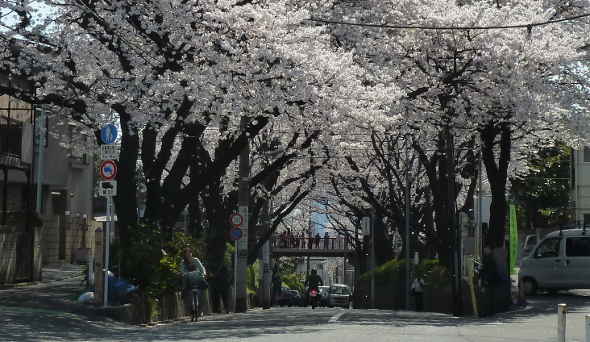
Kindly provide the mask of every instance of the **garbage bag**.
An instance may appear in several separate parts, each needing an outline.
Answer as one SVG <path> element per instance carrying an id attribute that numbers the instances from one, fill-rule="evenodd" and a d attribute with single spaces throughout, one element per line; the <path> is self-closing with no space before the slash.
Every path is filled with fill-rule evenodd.
<path id="1" fill-rule="evenodd" d="M 89 303 L 93 303 L 95 299 L 95 295 L 94 292 L 85 292 L 78 297 L 78 302 L 85 304 Z"/>

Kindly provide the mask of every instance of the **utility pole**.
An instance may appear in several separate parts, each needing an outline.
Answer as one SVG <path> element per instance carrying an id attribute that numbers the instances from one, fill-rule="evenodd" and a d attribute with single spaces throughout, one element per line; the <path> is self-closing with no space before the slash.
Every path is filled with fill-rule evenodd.
<path id="1" fill-rule="evenodd" d="M 262 247 L 262 261 L 261 265 L 262 269 L 262 303 L 264 309 L 269 309 L 271 306 L 271 283 L 272 279 L 271 275 L 270 254 L 270 240 L 267 240 Z M 270 198 L 265 205 L 264 212 L 264 221 L 265 233 L 269 231 L 271 227 L 270 220 Z"/>
<path id="2" fill-rule="evenodd" d="M 461 285 L 462 281 L 461 266 L 462 251 L 461 250 L 461 233 L 457 224 L 456 219 L 455 200 L 456 202 L 455 189 L 454 154 L 454 141 L 450 127 L 447 127 L 446 138 L 447 149 L 446 153 L 447 159 L 447 187 L 448 203 L 447 205 L 450 230 L 452 237 L 451 254 L 451 258 L 453 265 L 453 275 L 454 275 L 452 288 L 453 292 L 453 312 L 456 316 L 460 316 L 462 312 L 462 290 Z"/>
<path id="3" fill-rule="evenodd" d="M 410 288 L 411 284 L 410 279 L 410 193 L 409 168 L 408 147 L 406 144 L 406 148 L 405 183 L 405 223 L 405 287 L 405 309 L 408 310 L 410 309 Z M 407 144 L 407 139 L 405 143 Z"/>
<path id="4" fill-rule="evenodd" d="M 37 159 L 36 182 L 36 212 L 41 215 L 42 203 L 42 193 L 43 177 L 44 173 L 43 169 L 44 163 L 45 130 L 47 129 L 45 126 L 45 111 L 43 107 L 40 107 L 38 110 L 39 117 L 37 119 L 36 127 L 37 129 L 35 133 L 37 145 Z"/>
<path id="5" fill-rule="evenodd" d="M 371 304 L 371 308 L 375 310 L 375 277 L 374 272 L 376 262 L 375 253 L 375 241 L 374 237 L 375 233 L 375 225 L 376 215 L 374 210 L 371 211 L 370 230 L 370 267 L 371 273 L 370 284 L 371 298 L 370 296 Z"/>
<path id="6" fill-rule="evenodd" d="M 249 141 L 247 141 L 239 156 L 239 188 L 238 198 L 239 214 L 243 217 L 243 222 L 241 226 L 242 233 L 242 237 L 237 244 L 237 255 L 236 294 L 236 303 L 235 312 L 246 312 L 248 308 L 247 297 L 247 288 L 246 279 L 247 267 L 248 245 L 248 229 L 249 219 L 248 215 L 249 201 L 249 174 L 250 170 L 249 161 Z M 247 122 L 247 117 L 242 117 L 240 123 L 241 132 L 245 134 Z"/>

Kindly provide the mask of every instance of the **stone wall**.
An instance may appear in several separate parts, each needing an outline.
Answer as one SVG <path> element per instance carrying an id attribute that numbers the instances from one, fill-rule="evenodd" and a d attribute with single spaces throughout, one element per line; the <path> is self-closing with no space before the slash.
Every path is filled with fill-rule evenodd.
<path id="1" fill-rule="evenodd" d="M 19 237 L 28 239 L 27 235 L 23 237 L 23 234 L 28 234 L 21 231 L 15 226 L 0 226 L 0 284 L 10 284 L 18 281 L 22 281 L 23 277 L 27 281 L 37 281 L 41 279 L 41 237 L 42 227 L 35 228 L 35 233 L 33 245 L 31 250 L 33 261 L 33 268 L 31 271 L 30 256 L 20 262 L 27 266 L 19 271 L 17 270 L 17 245 Z"/>
<path id="2" fill-rule="evenodd" d="M 6 226 L 0 226 L 0 284 L 12 283 L 14 278 L 16 267 L 16 244 L 17 236 L 14 227 Z"/>
<path id="3" fill-rule="evenodd" d="M 46 227 L 43 233 L 42 245 L 43 253 L 43 265 L 55 263 L 87 263 L 90 256 L 94 255 L 94 231 L 100 224 L 96 222 L 92 221 L 87 222 L 85 218 L 78 216 L 55 216 L 46 221 Z"/>

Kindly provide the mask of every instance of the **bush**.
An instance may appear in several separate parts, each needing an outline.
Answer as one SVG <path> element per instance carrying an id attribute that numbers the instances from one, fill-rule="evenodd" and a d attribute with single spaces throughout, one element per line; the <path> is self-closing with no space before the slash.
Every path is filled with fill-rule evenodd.
<path id="1" fill-rule="evenodd" d="M 290 274 L 285 274 L 282 278 L 283 284 L 290 289 L 297 290 L 301 293 L 305 293 L 304 279 L 304 275 L 299 274 L 295 273 L 288 273 Z"/>
<path id="2" fill-rule="evenodd" d="M 193 248 L 195 256 L 201 256 L 202 243 L 183 233 L 175 233 L 171 241 L 165 241 L 160 228 L 154 225 L 141 224 L 129 228 L 129 242 L 126 250 L 122 250 L 121 246 L 117 243 L 113 245 L 114 260 L 119 262 L 123 273 L 123 277 L 139 287 L 144 294 L 151 298 L 158 298 L 165 294 L 176 292 L 180 289 L 182 282 L 180 270 L 183 248 L 188 245 Z"/>
<path id="3" fill-rule="evenodd" d="M 365 273 L 361 275 L 360 279 L 364 281 L 370 280 L 371 276 L 374 275 L 376 284 L 381 285 L 394 284 L 404 280 L 405 272 L 405 259 L 393 259 L 379 266 L 374 270 Z M 438 264 L 438 260 L 434 259 L 424 259 L 419 264 L 414 266 L 414 276 L 420 276 L 425 282 L 425 283 L 434 287 L 443 287 L 449 284 L 450 278 L 448 271 L 446 268 Z"/>

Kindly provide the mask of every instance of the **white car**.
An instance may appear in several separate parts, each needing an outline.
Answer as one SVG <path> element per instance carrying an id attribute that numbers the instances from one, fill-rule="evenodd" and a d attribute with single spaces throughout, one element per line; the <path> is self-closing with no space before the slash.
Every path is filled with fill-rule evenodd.
<path id="1" fill-rule="evenodd" d="M 545 289 L 551 292 L 570 289 L 590 289 L 590 228 L 588 229 L 571 229 L 552 232 L 539 242 L 528 256 L 523 258 L 520 265 L 519 278 L 527 295 L 534 295 L 538 289 Z"/>
<path id="2" fill-rule="evenodd" d="M 332 284 L 328 290 L 328 306 L 331 307 L 337 306 L 347 308 L 351 307 L 350 306 L 352 292 L 349 286 L 344 284 Z"/>

